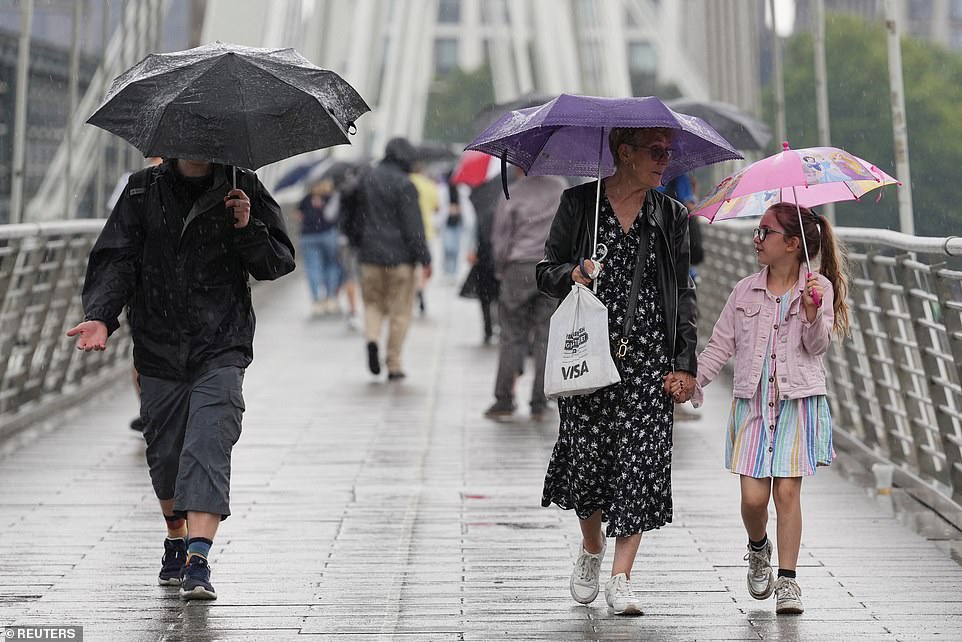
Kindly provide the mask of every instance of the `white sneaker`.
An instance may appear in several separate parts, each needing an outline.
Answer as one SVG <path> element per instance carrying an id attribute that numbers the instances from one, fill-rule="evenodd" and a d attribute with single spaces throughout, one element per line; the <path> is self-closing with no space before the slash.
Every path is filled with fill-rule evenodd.
<path id="1" fill-rule="evenodd" d="M 799 614 L 803 613 L 804 609 L 800 598 L 801 590 L 795 579 L 786 577 L 778 577 L 775 584 L 776 604 L 776 614 Z"/>
<path id="2" fill-rule="evenodd" d="M 749 562 L 749 570 L 747 576 L 747 582 L 750 594 L 754 599 L 761 600 L 769 598 L 775 588 L 775 577 L 771 565 L 771 558 L 773 550 L 772 541 L 768 539 L 765 548 L 760 551 L 752 550 L 749 544 L 747 554 L 742 558 Z"/>
<path id="3" fill-rule="evenodd" d="M 624 573 L 611 576 L 606 585 L 606 600 L 610 608 L 610 612 L 615 615 L 643 615 L 640 605 L 640 600 L 633 595 L 629 581 Z"/>
<path id="4" fill-rule="evenodd" d="M 587 553 L 582 542 L 581 551 L 574 565 L 570 581 L 570 591 L 574 600 L 582 604 L 589 604 L 596 598 L 599 592 L 599 583 L 600 569 L 606 548 L 606 539 L 603 538 L 602 550 L 596 554 Z"/>

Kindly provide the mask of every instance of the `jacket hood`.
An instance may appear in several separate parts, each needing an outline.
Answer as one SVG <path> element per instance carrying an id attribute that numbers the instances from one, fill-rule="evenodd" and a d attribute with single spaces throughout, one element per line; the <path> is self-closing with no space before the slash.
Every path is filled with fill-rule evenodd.
<path id="1" fill-rule="evenodd" d="M 416 149 L 407 139 L 400 137 L 390 139 L 385 148 L 385 152 L 384 161 L 399 165 L 403 171 L 408 172 L 410 171 L 416 159 Z"/>

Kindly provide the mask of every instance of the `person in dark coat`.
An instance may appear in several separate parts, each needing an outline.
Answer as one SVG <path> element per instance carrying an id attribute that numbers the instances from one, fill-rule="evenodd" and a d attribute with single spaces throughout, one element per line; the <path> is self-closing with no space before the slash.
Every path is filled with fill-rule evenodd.
<path id="1" fill-rule="evenodd" d="M 495 271 L 494 255 L 491 245 L 491 234 L 496 208 L 503 199 L 503 192 L 500 177 L 494 177 L 471 191 L 470 198 L 476 214 L 476 246 L 474 250 L 469 251 L 467 259 L 472 266 L 461 291 L 461 295 L 467 297 L 476 297 L 479 301 L 483 325 L 483 341 L 486 346 L 493 338 L 493 322 L 491 304 L 497 300 L 499 295 L 499 284 Z"/>
<path id="2" fill-rule="evenodd" d="M 398 380 L 405 377 L 401 362 L 401 352 L 411 318 L 417 290 L 416 265 L 422 265 L 425 280 L 431 277 L 431 256 L 427 245 L 417 191 L 408 175 L 416 158 L 416 149 L 405 138 L 394 138 L 387 143 L 383 160 L 375 167 L 361 174 L 356 186 L 342 201 L 345 231 L 349 240 L 357 249 L 361 272 L 361 288 L 365 314 L 365 334 L 369 369 L 375 375 L 381 371 L 379 345 L 383 323 L 388 321 L 387 359 L 388 380 Z"/>
<path id="3" fill-rule="evenodd" d="M 119 328 L 119 317 L 126 305 L 141 390 L 141 405 L 150 477 L 169 531 L 158 583 L 178 586 L 184 599 L 215 599 L 207 557 L 220 521 L 229 515 L 230 455 L 239 437 L 244 406 L 242 386 L 245 369 L 251 362 L 255 321 L 248 278 L 271 281 L 294 270 L 294 248 L 288 236 L 279 206 L 253 173 L 237 169 L 237 187 L 231 187 L 233 168 L 204 161 L 169 159 L 161 165 L 133 174 L 89 255 L 83 294 L 85 320 L 66 332 L 82 351 L 105 350 L 110 335 Z"/>

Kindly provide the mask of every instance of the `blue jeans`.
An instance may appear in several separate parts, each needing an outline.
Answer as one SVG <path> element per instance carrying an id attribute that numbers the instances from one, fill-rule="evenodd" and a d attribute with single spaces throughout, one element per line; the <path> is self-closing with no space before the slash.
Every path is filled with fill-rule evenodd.
<path id="1" fill-rule="evenodd" d="M 337 258 L 338 232 L 335 227 L 325 232 L 314 234 L 302 234 L 301 239 L 301 251 L 312 299 L 316 301 L 326 298 L 332 298 L 336 296 L 341 280 L 341 268 Z"/>
<path id="2" fill-rule="evenodd" d="M 441 238 L 443 250 L 443 270 L 445 275 L 455 275 L 458 270 L 458 261 L 460 254 L 461 237 L 464 225 L 460 224 L 451 226 L 445 224 L 441 228 Z"/>

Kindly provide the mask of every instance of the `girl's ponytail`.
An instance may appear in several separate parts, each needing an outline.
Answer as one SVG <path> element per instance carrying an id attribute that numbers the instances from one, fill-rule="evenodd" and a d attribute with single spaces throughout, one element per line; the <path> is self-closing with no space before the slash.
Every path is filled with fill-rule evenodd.
<path id="1" fill-rule="evenodd" d="M 833 306 L 835 317 L 833 330 L 846 336 L 850 335 L 850 328 L 847 302 L 848 288 L 848 267 L 846 254 L 837 239 L 833 227 L 826 217 L 812 212 L 818 225 L 821 257 L 820 264 L 820 273 L 828 279 L 834 288 L 834 299 Z"/>

